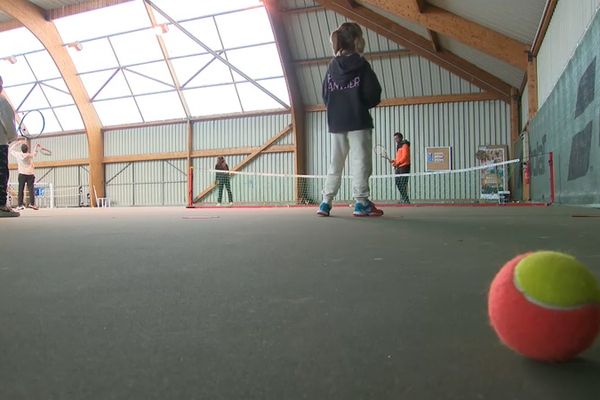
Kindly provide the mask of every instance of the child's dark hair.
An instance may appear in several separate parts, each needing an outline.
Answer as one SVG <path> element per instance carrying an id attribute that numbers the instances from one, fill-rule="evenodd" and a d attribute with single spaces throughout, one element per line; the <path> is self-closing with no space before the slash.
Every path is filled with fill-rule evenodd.
<path id="1" fill-rule="evenodd" d="M 362 53 L 364 50 L 365 42 L 363 38 L 362 30 L 358 24 L 350 22 L 345 22 L 336 30 L 331 34 L 330 39 L 333 51 L 335 56 L 351 53 Z"/>
<path id="2" fill-rule="evenodd" d="M 27 153 L 29 149 L 28 145 L 26 144 L 22 144 L 21 146 L 21 150 L 23 153 Z"/>

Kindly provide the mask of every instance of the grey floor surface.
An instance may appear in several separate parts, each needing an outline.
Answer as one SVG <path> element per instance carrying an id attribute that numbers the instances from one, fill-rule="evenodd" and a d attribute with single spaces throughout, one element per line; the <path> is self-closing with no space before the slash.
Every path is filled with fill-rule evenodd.
<path id="1" fill-rule="evenodd" d="M 330 218 L 318 218 L 313 208 L 239 209 L 188 209 L 179 208 L 26 210 L 20 218 L 0 219 L 0 400 L 167 399 L 345 399 L 600 399 L 600 341 L 576 360 L 563 364 L 545 364 L 524 359 L 502 346 L 488 325 L 486 303 L 488 286 L 502 264 L 520 252 L 541 249 L 566 251 L 580 258 L 600 279 L 600 210 L 578 208 L 513 208 L 388 207 L 383 218 L 352 218 L 350 208 L 337 207 Z"/>

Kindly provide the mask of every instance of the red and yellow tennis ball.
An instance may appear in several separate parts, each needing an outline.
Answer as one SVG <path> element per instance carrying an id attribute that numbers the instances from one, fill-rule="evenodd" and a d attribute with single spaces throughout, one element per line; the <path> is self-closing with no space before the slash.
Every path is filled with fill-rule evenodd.
<path id="1" fill-rule="evenodd" d="M 597 280 L 588 268 L 573 257 L 563 253 L 548 251 L 540 251 L 519 255 L 506 263 L 498 273 L 491 284 L 488 301 L 488 311 L 491 324 L 503 343 L 513 350 L 525 356 L 536 360 L 557 362 L 571 359 L 592 345 L 600 329 L 600 287 Z"/>

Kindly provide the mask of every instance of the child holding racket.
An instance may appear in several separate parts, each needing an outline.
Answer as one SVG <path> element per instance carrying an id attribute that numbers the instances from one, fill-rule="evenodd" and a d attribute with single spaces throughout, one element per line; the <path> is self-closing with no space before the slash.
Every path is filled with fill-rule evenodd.
<path id="1" fill-rule="evenodd" d="M 17 160 L 18 168 L 18 181 L 19 185 L 18 190 L 18 205 L 17 210 L 24 210 L 24 194 L 25 184 L 27 186 L 29 197 L 29 203 L 27 207 L 37 211 L 39 209 L 35 204 L 34 182 L 35 180 L 33 159 L 37 154 L 37 150 L 41 147 L 38 143 L 33 151 L 29 153 L 29 148 L 26 139 L 21 139 L 14 142 L 10 145 L 10 154 Z"/>
<path id="2" fill-rule="evenodd" d="M 21 214 L 12 210 L 7 203 L 7 194 L 9 174 L 8 163 L 8 144 L 16 139 L 15 113 L 13 108 L 7 99 L 3 95 L 3 81 L 0 75 L 0 217 L 17 217 Z"/>
<path id="3" fill-rule="evenodd" d="M 381 86 L 369 63 L 361 55 L 364 50 L 365 43 L 360 26 L 355 23 L 345 22 L 331 34 L 330 39 L 334 55 L 323 82 L 322 94 L 327 110 L 328 125 L 332 144 L 331 159 L 323 192 L 323 198 L 317 214 L 323 216 L 329 216 L 333 200 L 341 185 L 341 177 L 347 155 L 351 152 L 350 162 L 353 175 L 353 193 L 355 204 L 353 215 L 358 217 L 383 215 L 383 211 L 379 210 L 369 199 L 370 190 L 368 181 L 372 173 L 372 136 L 373 122 L 369 110 L 380 102 Z"/>

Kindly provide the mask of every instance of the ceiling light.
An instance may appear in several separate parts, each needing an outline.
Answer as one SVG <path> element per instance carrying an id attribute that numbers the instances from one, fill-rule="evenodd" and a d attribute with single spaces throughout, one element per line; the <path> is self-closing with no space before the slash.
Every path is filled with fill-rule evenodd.
<path id="1" fill-rule="evenodd" d="M 14 56 L 10 56 L 2 58 L 2 60 L 9 62 L 11 64 L 16 64 L 17 62 L 17 58 Z"/>
<path id="2" fill-rule="evenodd" d="M 163 23 L 164 24 L 159 24 L 152 27 L 153 30 L 156 35 L 159 36 L 168 32 L 169 30 L 168 25 Z"/>
<path id="3" fill-rule="evenodd" d="M 69 48 L 75 49 L 77 51 L 81 51 L 83 47 L 81 43 L 77 41 L 76 42 L 68 43 L 67 46 Z"/>

